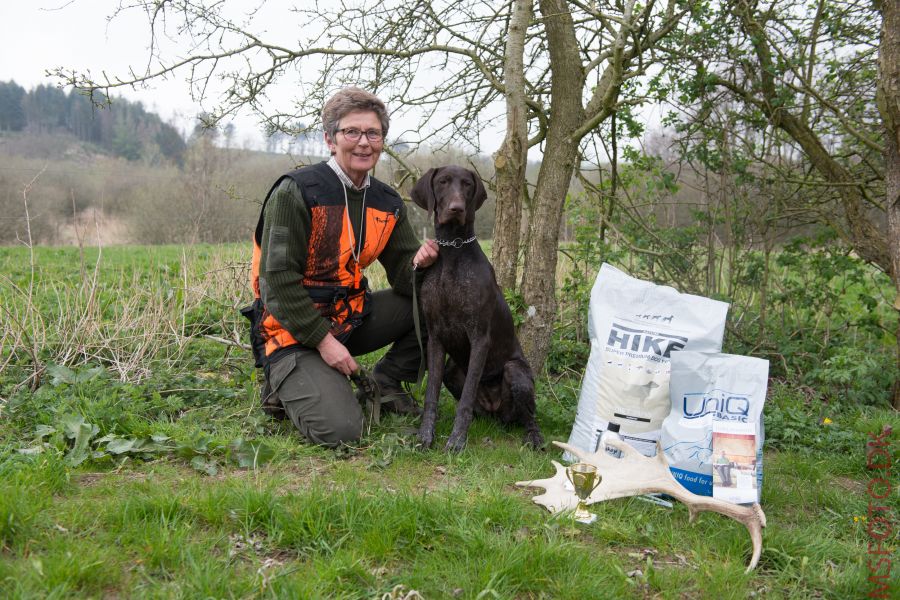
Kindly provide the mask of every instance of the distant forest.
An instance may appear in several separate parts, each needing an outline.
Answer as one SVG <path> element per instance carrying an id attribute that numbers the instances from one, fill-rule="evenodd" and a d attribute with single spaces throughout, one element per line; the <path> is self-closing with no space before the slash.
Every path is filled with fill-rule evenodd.
<path id="1" fill-rule="evenodd" d="M 328 156 L 321 132 L 313 131 L 292 136 L 276 131 L 267 136 L 264 151 L 235 147 L 233 125 L 210 129 L 197 124 L 186 136 L 138 103 L 114 97 L 108 106 L 96 107 L 84 96 L 42 84 L 28 91 L 11 81 L 0 83 L 0 245 L 24 243 L 27 239 L 36 244 L 119 244 L 216 243 L 248 240 L 257 220 L 260 202 L 277 177 L 300 164 L 317 162 Z M 454 153 L 432 154 L 428 152 L 407 159 L 423 170 L 437 164 L 473 162 L 485 178 L 492 177 L 491 157 L 468 157 Z M 480 211 L 478 236 L 490 237 L 493 224 L 493 196 Z M 389 156 L 383 156 L 374 175 L 386 181 L 393 181 L 396 167 Z M 409 213 L 417 233 L 431 228 L 424 212 L 413 208 Z"/>
<path id="2" fill-rule="evenodd" d="M 229 148 L 233 127 L 209 130 L 197 125 L 185 136 L 140 103 L 114 97 L 107 105 L 95 106 L 88 97 L 41 84 L 28 91 L 13 81 L 0 83 L 0 244 L 19 244 L 30 240 L 36 244 L 196 243 L 247 240 L 258 213 L 260 199 L 277 176 L 290 169 L 299 157 Z"/>
<path id="3" fill-rule="evenodd" d="M 12 81 L 0 83 L 0 132 L 26 132 L 34 134 L 57 133 L 69 133 L 80 141 L 95 145 L 107 153 L 131 161 L 146 159 L 152 162 L 170 162 L 179 166 L 183 164 L 187 144 L 177 129 L 161 120 L 157 114 L 145 110 L 141 103 L 115 98 L 107 108 L 97 107 L 85 96 L 72 91 L 68 93 L 51 86 L 39 85 L 29 91 Z"/>

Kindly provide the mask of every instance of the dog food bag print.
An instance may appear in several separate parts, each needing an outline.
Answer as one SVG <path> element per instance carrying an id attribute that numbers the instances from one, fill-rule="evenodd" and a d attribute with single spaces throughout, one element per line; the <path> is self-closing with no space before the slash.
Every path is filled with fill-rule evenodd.
<path id="1" fill-rule="evenodd" d="M 669 397 L 670 358 L 682 350 L 720 352 L 728 304 L 703 297 L 680 293 L 675 289 L 636 279 L 608 264 L 603 264 L 591 292 L 588 323 L 591 351 L 583 380 L 575 421 L 568 443 L 591 453 L 601 446 L 600 438 L 611 422 L 619 425 L 619 436 L 646 456 L 655 456 L 661 425 L 672 407 Z M 571 461 L 575 458 L 566 454 L 564 458 Z"/>
<path id="2" fill-rule="evenodd" d="M 694 494 L 710 496 L 735 503 L 758 502 L 762 479 L 762 452 L 764 432 L 762 414 L 767 389 L 768 361 L 752 357 L 684 351 L 672 354 L 670 391 L 672 411 L 663 423 L 662 444 L 674 478 Z"/>

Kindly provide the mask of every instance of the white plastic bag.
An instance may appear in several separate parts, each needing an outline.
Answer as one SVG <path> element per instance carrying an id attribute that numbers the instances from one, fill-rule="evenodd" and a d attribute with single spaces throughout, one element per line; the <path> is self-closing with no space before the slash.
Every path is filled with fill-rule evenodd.
<path id="1" fill-rule="evenodd" d="M 645 455 L 654 456 L 661 426 L 671 407 L 669 396 L 670 357 L 682 350 L 717 352 L 721 349 L 728 304 L 702 297 L 680 293 L 674 289 L 633 278 L 608 264 L 603 264 L 592 289 L 589 310 L 589 329 L 591 351 L 582 384 L 576 417 L 568 444 L 589 452 L 597 451 L 602 434 L 612 421 L 620 425 L 619 436 Z M 566 460 L 575 459 L 567 453 Z"/>
<path id="2" fill-rule="evenodd" d="M 767 389 L 768 361 L 752 357 L 684 351 L 673 354 L 671 362 L 671 413 L 664 421 L 662 431 L 662 445 L 674 477 L 687 489 L 695 494 L 712 496 L 736 503 L 758 502 L 762 481 L 762 450 L 764 438 L 762 415 Z"/>

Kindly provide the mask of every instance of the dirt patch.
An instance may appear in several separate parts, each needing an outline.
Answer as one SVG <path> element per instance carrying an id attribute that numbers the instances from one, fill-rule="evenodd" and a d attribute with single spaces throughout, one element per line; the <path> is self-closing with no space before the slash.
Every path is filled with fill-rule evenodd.
<path id="1" fill-rule="evenodd" d="M 866 491 L 866 483 L 845 477 L 836 477 L 833 481 L 835 485 L 850 492 L 862 494 Z"/>
<path id="2" fill-rule="evenodd" d="M 245 468 L 239 468 L 230 464 L 225 465 L 219 464 L 219 470 L 217 474 L 212 476 L 204 474 L 196 470 L 186 463 L 174 462 L 173 466 L 178 470 L 180 480 L 200 478 L 212 484 L 234 481 L 257 480 L 286 479 L 283 485 L 278 486 L 280 491 L 286 492 L 309 488 L 311 482 L 330 470 L 332 463 L 316 457 L 306 457 L 278 463 L 267 463 L 256 470 Z"/>
<path id="3" fill-rule="evenodd" d="M 75 483 L 85 487 L 91 487 L 95 485 L 105 478 L 109 473 L 84 473 L 75 478 Z"/>
<path id="4" fill-rule="evenodd" d="M 109 472 L 104 472 L 82 473 L 74 477 L 74 482 L 83 487 L 92 487 L 102 483 L 109 478 L 113 478 L 118 481 L 137 482 L 147 480 L 147 474 L 139 471 L 124 471 L 120 472 L 114 471 Z"/>
<path id="5" fill-rule="evenodd" d="M 279 488 L 282 493 L 292 493 L 309 488 L 311 484 L 332 468 L 332 462 L 316 457 L 307 457 L 302 459 L 293 459 L 288 462 L 275 465 L 267 465 L 263 467 L 268 477 L 278 478 L 283 477 L 287 480 Z M 242 472 L 244 477 L 253 476 L 253 471 L 247 470 Z M 240 477 L 241 473 L 232 471 L 231 475 Z"/>

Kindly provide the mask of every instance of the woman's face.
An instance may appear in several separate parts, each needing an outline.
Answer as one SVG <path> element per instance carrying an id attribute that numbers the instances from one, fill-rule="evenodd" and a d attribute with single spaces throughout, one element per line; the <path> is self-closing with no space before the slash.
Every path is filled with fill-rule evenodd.
<path id="1" fill-rule="evenodd" d="M 354 183 L 358 185 L 362 184 L 368 171 L 372 169 L 378 161 L 383 148 L 383 141 L 373 142 L 368 139 L 364 132 L 371 130 L 382 131 L 381 123 L 375 111 L 354 111 L 349 113 L 340 120 L 338 130 L 353 128 L 363 132 L 359 139 L 355 141 L 348 140 L 342 130 L 337 132 L 334 139 L 326 132 L 325 139 L 337 162 Z"/>

